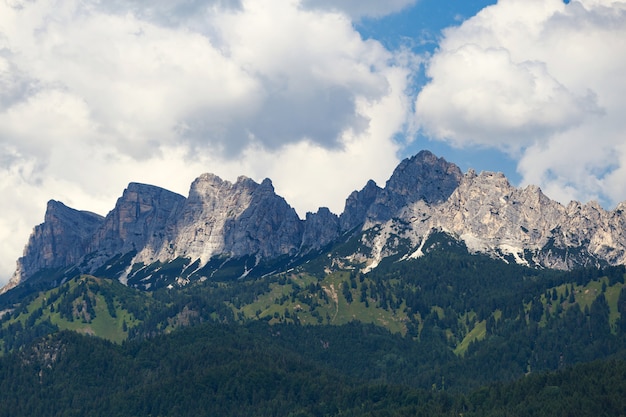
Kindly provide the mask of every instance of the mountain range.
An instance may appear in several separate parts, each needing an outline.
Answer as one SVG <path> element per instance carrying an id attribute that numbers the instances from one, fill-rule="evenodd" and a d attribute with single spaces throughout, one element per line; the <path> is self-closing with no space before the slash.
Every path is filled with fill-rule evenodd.
<path id="1" fill-rule="evenodd" d="M 500 173 L 466 171 L 425 150 L 401 162 L 382 188 L 372 181 L 350 195 L 340 216 L 323 207 L 302 219 L 274 189 L 269 179 L 258 183 L 242 176 L 233 183 L 207 173 L 192 183 L 187 197 L 150 185 L 130 183 L 106 217 L 49 201 L 44 222 L 35 227 L 11 282 L 0 296 L 0 416 L 42 415 L 288 415 L 378 415 L 558 415 L 625 415 L 626 408 L 619 393 L 626 379 L 626 282 L 624 202 L 608 212 L 595 203 L 563 205 L 546 197 L 536 185 L 517 189 Z"/>
<path id="2" fill-rule="evenodd" d="M 620 203 L 613 211 L 606 211 L 597 202 L 561 204 L 546 197 L 536 185 L 516 189 L 502 173 L 468 171 L 464 173 L 455 165 L 424 150 L 399 164 L 383 188 L 371 180 L 360 190 L 348 195 L 343 213 L 337 215 L 323 207 L 301 219 L 285 199 L 277 195 L 269 178 L 259 183 L 242 176 L 233 183 L 211 174 L 203 174 L 192 183 L 187 197 L 152 185 L 130 183 L 111 211 L 104 217 L 90 212 L 77 210 L 53 200 L 48 203 L 44 221 L 34 229 L 9 283 L 2 289 L 3 293 L 25 282 L 47 276 L 53 286 L 81 273 L 115 278 L 125 284 L 145 289 L 185 284 L 218 276 L 236 279 L 288 270 L 328 250 L 325 271 L 349 268 L 364 272 L 373 271 L 384 259 L 398 261 L 418 258 L 430 250 L 429 236 L 442 233 L 471 253 L 481 253 L 508 262 L 534 267 L 567 270 L 583 266 L 626 265 L 626 202 Z"/>

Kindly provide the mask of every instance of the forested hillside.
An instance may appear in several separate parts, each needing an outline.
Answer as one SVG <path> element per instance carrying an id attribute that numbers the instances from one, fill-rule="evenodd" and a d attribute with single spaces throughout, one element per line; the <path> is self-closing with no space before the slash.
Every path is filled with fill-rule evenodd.
<path id="1" fill-rule="evenodd" d="M 397 366 L 415 371 L 411 376 L 401 376 L 413 385 L 427 387 L 439 381 L 432 369 L 436 363 L 439 373 L 462 366 L 472 378 L 466 380 L 463 375 L 449 375 L 448 387 L 466 387 L 495 380 L 506 380 L 539 370 L 552 370 L 567 365 L 598 359 L 619 351 L 624 346 L 626 301 L 623 267 L 581 269 L 569 272 L 533 269 L 492 259 L 481 255 L 468 255 L 464 248 L 449 247 L 419 259 L 396 262 L 390 259 L 368 274 L 347 270 L 319 274 L 315 261 L 289 272 L 248 280 L 209 280 L 184 287 L 145 292 L 130 288 L 112 280 L 86 276 L 77 277 L 52 290 L 34 291 L 17 304 L 5 295 L 7 312 L 0 321 L 0 334 L 3 351 L 8 353 L 46 334 L 65 329 L 98 336 L 118 343 L 148 337 L 205 322 L 239 324 L 260 321 L 274 325 L 285 324 L 333 334 L 336 326 L 355 322 L 368 323 L 390 332 L 405 357 L 417 358 Z M 285 326 L 284 334 L 289 334 L 291 327 Z M 372 369 L 365 364 L 356 368 Z"/>
<path id="2" fill-rule="evenodd" d="M 310 338 L 296 344 L 292 337 L 283 337 L 284 325 L 277 328 L 259 323 L 252 326 L 205 324 L 151 339 L 118 345 L 95 338 L 66 332 L 47 337 L 22 350 L 0 359 L 0 416 L 132 416 L 143 415 L 166 416 L 430 416 L 504 416 L 575 415 L 580 416 L 623 415 L 626 411 L 626 361 L 614 360 L 569 367 L 554 373 L 534 373 L 512 383 L 498 383 L 461 393 L 448 390 L 442 375 L 441 385 L 420 389 L 401 383 L 391 374 L 384 378 L 357 371 L 353 372 L 322 355 L 311 356 Z M 352 324 L 333 334 L 318 333 L 327 339 L 317 340 L 322 348 L 359 335 L 350 349 L 353 357 L 370 357 L 373 344 L 381 349 L 393 339 L 366 325 Z M 301 336 L 312 329 L 289 327 Z M 372 366 L 387 366 L 383 361 Z"/>
<path id="3" fill-rule="evenodd" d="M 570 398 L 576 398 L 581 409 L 622 389 L 624 364 L 618 360 L 626 358 L 626 293 L 623 267 L 581 269 L 568 272 L 529 268 L 480 255 L 469 255 L 464 248 L 442 239 L 438 245 L 446 248 L 412 260 L 388 259 L 367 275 L 350 269 L 320 270 L 324 259 L 315 259 L 290 271 L 255 279 L 232 280 L 219 277 L 177 288 L 141 291 L 104 278 L 80 275 L 51 290 L 24 289 L 19 303 L 8 293 L 2 299 L 6 312 L 0 321 L 0 335 L 3 349 L 1 407 L 9 415 L 362 415 L 458 415 L 505 415 L 513 410 L 519 415 L 540 415 L 531 410 L 560 407 Z M 588 393 L 578 381 L 554 383 L 559 378 L 575 378 L 578 371 L 592 374 L 596 385 L 607 387 Z M 503 400 L 521 394 L 530 406 L 525 408 Z M 605 404 L 612 412 L 623 407 L 619 399 Z"/>

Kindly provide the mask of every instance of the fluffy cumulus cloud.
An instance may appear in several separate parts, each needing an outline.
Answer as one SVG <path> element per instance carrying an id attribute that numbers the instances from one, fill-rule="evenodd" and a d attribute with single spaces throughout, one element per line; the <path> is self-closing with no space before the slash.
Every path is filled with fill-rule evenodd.
<path id="1" fill-rule="evenodd" d="M 547 194 L 562 201 L 598 199 L 609 207 L 626 198 L 626 118 L 626 99 L 626 2 L 607 0 L 582 0 L 567 2 L 560 0 L 501 0 L 495 5 L 486 8 L 459 26 L 447 29 L 427 68 L 428 81 L 415 101 L 416 123 L 424 134 L 459 147 L 478 146 L 500 148 L 520 160 L 517 169 L 523 177 L 523 182 L 541 185 Z"/>
<path id="2" fill-rule="evenodd" d="M 411 1 L 399 1 L 382 8 L 369 1 L 361 14 L 352 2 L 337 10 L 322 2 L 289 0 L 210 0 L 142 2 L 138 1 L 10 0 L 0 3 L 0 191 L 4 197 L 0 201 L 0 281 L 7 280 L 34 224 L 41 223 L 47 199 L 58 199 L 73 207 L 106 214 L 129 181 L 148 182 L 185 194 L 192 180 L 203 172 L 213 172 L 229 180 L 245 174 L 258 181 L 270 176 L 277 190 L 302 214 L 324 204 L 339 213 L 349 192 L 363 186 L 368 177 L 384 181 L 397 162 L 398 145 L 392 138 L 405 127 L 411 105 L 405 93 L 411 69 L 399 53 L 386 50 L 376 41 L 362 39 L 351 24 L 357 16 L 377 16 L 399 10 Z"/>

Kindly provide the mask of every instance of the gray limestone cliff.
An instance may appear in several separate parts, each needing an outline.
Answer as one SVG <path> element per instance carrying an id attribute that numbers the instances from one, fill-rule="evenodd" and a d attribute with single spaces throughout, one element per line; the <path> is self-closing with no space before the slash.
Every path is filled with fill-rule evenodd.
<path id="1" fill-rule="evenodd" d="M 553 268 L 568 269 L 578 266 L 595 266 L 604 263 L 616 265 L 626 263 L 624 252 L 626 245 L 626 215 L 619 207 L 613 211 L 606 211 L 593 201 L 587 204 L 571 202 L 567 207 L 548 198 L 538 187 L 531 185 L 524 188 L 516 188 L 510 185 L 502 174 L 484 173 L 477 175 L 470 171 L 448 201 L 433 214 L 438 220 L 438 226 L 461 237 L 470 249 L 479 252 L 511 254 L 521 263 L 535 264 Z"/>
<path id="2" fill-rule="evenodd" d="M 580 266 L 593 266 L 626 264 L 626 204 L 622 203 L 614 211 L 606 211 L 594 202 L 586 204 L 571 202 L 567 207 L 546 197 L 539 188 L 531 185 L 524 188 L 513 187 L 501 173 L 485 172 L 478 174 L 470 170 L 462 179 L 457 187 L 445 201 L 428 202 L 422 199 L 404 207 L 395 219 L 368 225 L 375 233 L 371 233 L 362 242 L 371 249 L 371 255 L 360 259 L 369 265 L 366 269 L 374 269 L 383 258 L 406 251 L 398 242 L 410 242 L 407 257 L 418 257 L 424 255 L 423 246 L 429 235 L 435 232 L 443 232 L 464 243 L 470 252 L 488 254 L 494 257 L 529 265 L 561 269 L 569 269 Z"/>
<path id="3" fill-rule="evenodd" d="M 368 211 L 372 205 L 376 200 L 382 189 L 376 185 L 375 181 L 369 180 L 366 185 L 362 190 L 352 192 L 346 201 L 344 210 L 340 217 L 340 225 L 342 230 L 347 231 L 362 225 L 366 220 Z"/>
<path id="4" fill-rule="evenodd" d="M 226 221 L 224 232 L 225 249 L 232 256 L 241 256 L 253 254 L 265 258 L 271 258 L 283 255 L 296 255 L 302 242 L 303 225 L 296 212 L 283 198 L 275 194 L 274 188 L 270 180 L 266 178 L 260 185 L 247 178 L 243 181 L 250 195 L 250 203 L 238 216 L 230 218 Z"/>
<path id="5" fill-rule="evenodd" d="M 308 249 L 319 249 L 333 242 L 341 234 L 340 218 L 325 207 L 321 207 L 316 213 L 307 213 L 305 220 L 301 246 L 304 251 Z"/>
<path id="6" fill-rule="evenodd" d="M 463 175 L 459 167 L 452 163 L 447 162 L 444 158 L 439 158 L 430 152 L 424 150 L 412 157 L 402 161 L 391 175 L 384 188 L 380 188 L 371 179 L 361 191 L 354 191 L 346 201 L 344 212 L 340 216 L 341 230 L 346 231 L 364 224 L 366 229 L 372 225 L 387 221 L 400 214 L 404 208 L 419 201 L 429 204 L 436 204 L 445 201 L 454 192 L 461 182 Z"/>
<path id="7" fill-rule="evenodd" d="M 281 197 L 275 194 L 271 181 L 266 179 L 260 185 L 247 177 L 239 177 L 235 184 L 224 180 L 212 174 L 203 174 L 192 183 L 188 197 L 174 218 L 166 222 L 166 232 L 164 240 L 152 239 L 146 247 L 140 251 L 135 260 L 146 264 L 158 260 L 163 262 L 179 257 L 201 260 L 201 266 L 216 255 L 224 255 L 234 257 L 249 255 L 256 255 L 266 258 L 295 254 L 300 246 L 303 226 L 294 209 Z"/>
<path id="8" fill-rule="evenodd" d="M 48 202 L 43 223 L 35 227 L 25 248 L 23 256 L 18 259 L 16 270 L 9 283 L 2 289 L 2 293 L 14 287 L 24 280 L 43 269 L 64 267 L 75 263 L 86 254 L 88 243 L 93 234 L 103 223 L 103 217 L 90 212 L 74 210 L 57 201 L 52 200 Z"/>
<path id="9" fill-rule="evenodd" d="M 354 191 L 346 200 L 344 211 L 339 217 L 323 207 L 301 220 L 293 208 L 276 193 L 269 178 L 259 183 L 242 176 L 233 184 L 212 174 L 203 174 L 192 183 L 187 198 L 155 186 L 131 182 L 106 218 L 87 212 L 74 210 L 54 201 L 49 201 L 44 223 L 35 227 L 11 281 L 4 291 L 17 285 L 44 269 L 78 266 L 81 272 L 93 272 L 111 262 L 115 257 L 126 256 L 119 277 L 122 281 L 135 265 L 162 265 L 183 257 L 200 269 L 213 260 L 246 258 L 246 271 L 256 262 L 287 257 L 296 259 L 337 242 L 343 235 L 360 237 L 360 248 L 343 260 L 371 271 L 387 256 L 398 255 L 402 259 L 424 256 L 426 242 L 433 233 L 445 233 L 465 244 L 469 251 L 528 265 L 564 269 L 585 266 L 626 264 L 626 202 L 607 212 L 595 202 L 584 204 L 572 202 L 566 206 L 547 198 L 536 185 L 516 189 L 502 174 L 486 172 L 478 174 L 472 170 L 463 175 L 457 166 L 425 150 L 400 163 L 382 189 L 370 180 L 361 191 Z"/>
<path id="10" fill-rule="evenodd" d="M 421 151 L 416 155 L 402 161 L 394 171 L 392 175 L 367 211 L 367 221 L 371 224 L 387 221 L 398 215 L 403 208 L 419 201 L 429 204 L 436 204 L 445 201 L 457 188 L 463 177 L 461 170 L 455 164 L 449 163 L 442 158 L 437 157 L 428 151 Z"/>
<path id="11" fill-rule="evenodd" d="M 156 186 L 137 183 L 130 183 L 116 203 L 114 209 L 109 212 L 102 224 L 91 237 L 87 250 L 87 254 L 91 254 L 87 262 L 89 272 L 93 271 L 109 258 L 115 255 L 142 250 L 150 240 L 152 244 L 163 240 L 168 223 L 176 216 L 186 199 L 180 195 Z"/>

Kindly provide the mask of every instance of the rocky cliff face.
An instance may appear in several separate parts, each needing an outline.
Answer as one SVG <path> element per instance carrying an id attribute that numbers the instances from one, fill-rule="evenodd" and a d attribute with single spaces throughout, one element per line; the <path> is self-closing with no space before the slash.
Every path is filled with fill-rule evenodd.
<path id="1" fill-rule="evenodd" d="M 79 261 L 86 252 L 87 245 L 94 232 L 102 225 L 104 218 L 96 214 L 90 212 L 74 210 L 57 201 L 51 200 L 47 205 L 44 223 L 35 227 L 25 248 L 23 256 L 18 259 L 16 271 L 7 285 L 1 291 L 5 292 L 42 269 L 55 268 L 71 265 Z"/>
<path id="2" fill-rule="evenodd" d="M 433 217 L 435 221 L 434 226 L 460 237 L 471 251 L 482 252 L 497 249 L 505 253 L 523 255 L 524 249 L 543 247 L 548 243 L 553 229 L 563 221 L 563 208 L 560 204 L 549 199 L 535 185 L 521 189 L 513 188 L 502 174 L 486 173 L 476 174 L 471 170 L 464 178 L 460 185 L 445 203 L 436 208 Z"/>
<path id="3" fill-rule="evenodd" d="M 383 189 L 370 180 L 361 191 L 355 191 L 347 198 L 344 212 L 338 216 L 323 208 L 301 220 L 285 200 L 276 194 L 270 180 L 266 179 L 261 184 L 242 176 L 234 183 L 206 173 L 193 181 L 187 198 L 154 186 L 131 183 L 106 218 L 72 209 L 51 200 L 44 223 L 35 228 L 8 288 L 17 285 L 43 269 L 80 265 L 81 272 L 91 272 L 111 264 L 111 259 L 124 259 L 122 279 L 139 264 L 151 275 L 168 263 L 193 266 L 198 271 L 208 265 L 216 269 L 230 262 L 229 268 L 245 272 L 268 260 L 288 257 L 295 259 L 336 242 L 342 235 L 360 236 L 360 244 L 354 253 L 330 261 L 337 266 L 348 262 L 367 271 L 377 266 L 383 258 L 394 255 L 401 259 L 420 257 L 427 251 L 426 242 L 433 233 L 445 233 L 465 245 L 470 252 L 484 253 L 512 262 L 544 267 L 567 269 L 583 265 L 626 264 L 626 202 L 608 213 L 595 203 L 584 204 L 573 202 L 565 206 L 548 198 L 535 186 L 514 188 L 502 174 L 470 171 L 463 175 L 455 165 L 424 151 L 400 163 Z M 146 275 L 132 278 L 139 281 L 150 278 Z"/>
<path id="4" fill-rule="evenodd" d="M 317 213 L 307 213 L 306 217 L 301 246 L 304 251 L 310 248 L 316 249 L 321 248 L 333 242 L 341 233 L 340 219 L 327 208 L 319 208 Z"/>
<path id="5" fill-rule="evenodd" d="M 183 196 L 155 186 L 131 182 L 116 203 L 115 208 L 107 215 L 102 224 L 93 234 L 83 255 L 92 254 L 87 261 L 89 271 L 95 269 L 108 259 L 115 255 L 142 250 L 148 243 L 155 244 L 161 244 L 165 236 L 167 228 L 186 200 Z"/>
<path id="6" fill-rule="evenodd" d="M 443 202 L 456 190 L 463 176 L 462 172 L 455 164 L 449 163 L 442 158 L 438 158 L 429 151 L 422 151 L 416 155 L 401 162 L 395 170 L 383 189 L 378 194 L 367 212 L 366 221 L 369 225 L 387 221 L 398 215 L 402 209 L 415 203 L 421 201 L 431 205 Z"/>
<path id="7" fill-rule="evenodd" d="M 166 263 L 178 258 L 185 258 L 198 263 L 201 268 L 215 256 L 230 258 L 253 256 L 259 259 L 270 259 L 285 255 L 294 256 L 302 249 L 305 224 L 283 198 L 276 194 L 269 178 L 260 184 L 241 176 L 234 184 L 211 174 L 203 174 L 192 183 L 188 198 L 155 186 L 131 183 L 118 200 L 114 209 L 104 218 L 95 214 L 76 211 L 56 202 L 50 202 L 44 223 L 36 227 L 8 290 L 44 268 L 63 267 L 78 264 L 81 272 L 92 273 L 116 257 L 130 254 L 130 263 L 125 266 L 126 272 L 119 275 L 122 280 L 134 264 Z M 337 225 L 328 227 L 327 221 L 338 223 L 337 216 L 323 210 L 310 223 L 316 230 L 309 227 L 305 240 L 308 250 L 319 248 L 322 242 L 328 243 L 338 235 Z"/>
<path id="8" fill-rule="evenodd" d="M 347 231 L 355 227 L 365 225 L 365 228 L 387 221 L 400 214 L 408 206 L 420 201 L 430 204 L 437 204 L 446 200 L 458 187 L 463 177 L 461 170 L 456 165 L 437 157 L 429 151 L 421 151 L 416 155 L 402 161 L 394 171 L 384 188 L 379 188 L 371 179 L 362 190 L 353 192 L 346 201 L 344 212 L 340 216 L 341 231 Z"/>
<path id="9" fill-rule="evenodd" d="M 462 179 L 457 187 L 445 201 L 429 202 L 422 199 L 404 207 L 397 217 L 386 222 L 369 224 L 370 233 L 364 235 L 363 242 L 370 250 L 371 256 L 361 256 L 360 260 L 368 264 L 369 269 L 374 268 L 384 257 L 400 254 L 410 257 L 423 256 L 423 243 L 432 232 L 443 232 L 464 243 L 470 252 L 483 253 L 526 265 L 563 269 L 570 269 L 577 266 L 592 266 L 606 264 L 626 264 L 626 206 L 623 202 L 613 211 L 607 212 L 594 202 L 583 205 L 574 201 L 566 207 L 546 197 L 537 186 L 529 186 L 521 189 L 513 187 L 502 174 L 486 172 L 478 174 L 470 170 Z"/>
<path id="10" fill-rule="evenodd" d="M 368 211 L 378 197 L 382 190 L 374 181 L 370 180 L 362 190 L 352 192 L 346 201 L 344 211 L 340 217 L 340 225 L 342 230 L 347 231 L 363 225 L 363 224 L 367 218 Z"/>
<path id="11" fill-rule="evenodd" d="M 232 256 L 236 257 L 254 254 L 263 258 L 270 258 L 285 255 L 296 256 L 302 241 L 303 225 L 296 212 L 283 198 L 276 195 L 270 179 L 265 179 L 260 185 L 251 180 L 245 178 L 246 188 L 250 190 L 250 204 L 238 215 L 228 219 L 225 225 L 224 234 L 225 250 Z"/>
<path id="12" fill-rule="evenodd" d="M 167 233 L 164 240 L 154 240 L 138 254 L 136 260 L 147 264 L 156 260 L 165 261 L 179 257 L 200 259 L 202 265 L 215 255 L 241 256 L 253 254 L 263 257 L 274 257 L 287 254 L 295 254 L 300 246 L 303 226 L 294 209 L 289 206 L 283 198 L 276 195 L 271 181 L 267 179 L 259 184 L 248 178 L 240 177 L 234 184 L 211 174 L 204 174 L 194 181 L 190 189 L 189 196 L 176 215 L 166 222 Z"/>

